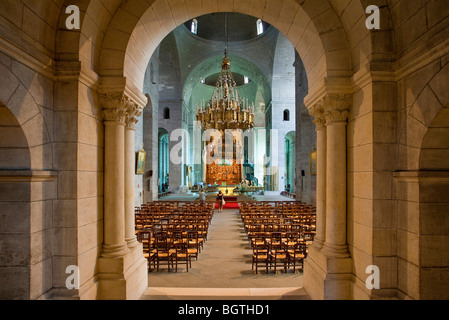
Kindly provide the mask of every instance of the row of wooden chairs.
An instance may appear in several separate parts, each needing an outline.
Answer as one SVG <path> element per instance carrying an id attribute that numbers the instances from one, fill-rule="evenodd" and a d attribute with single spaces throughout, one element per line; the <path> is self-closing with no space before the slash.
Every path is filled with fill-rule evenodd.
<path id="1" fill-rule="evenodd" d="M 173 270 L 177 273 L 178 269 L 178 264 L 182 263 L 185 264 L 186 270 L 188 273 L 192 259 L 198 260 L 199 253 L 203 245 L 203 240 L 199 235 L 198 231 L 194 230 L 189 230 L 185 232 L 181 231 L 174 231 L 170 233 L 163 231 L 155 233 L 151 230 L 148 230 L 139 232 L 138 239 L 143 245 L 144 256 L 147 258 L 148 262 L 149 271 L 155 270 L 159 271 L 163 266 L 167 266 L 168 271 Z"/>
<path id="2" fill-rule="evenodd" d="M 316 220 L 316 212 L 315 208 L 304 203 L 303 202 L 285 202 L 263 203 L 245 202 L 240 205 L 240 212 L 243 225 L 253 251 L 252 260 L 252 269 L 258 273 L 258 269 L 262 267 L 268 272 L 273 269 L 276 272 L 279 268 L 285 272 L 290 270 L 294 271 L 303 269 L 304 260 L 307 256 L 308 252 L 308 247 L 313 241 L 316 230 L 315 224 Z"/>
<path id="3" fill-rule="evenodd" d="M 179 203 L 163 202 L 156 203 L 148 203 L 136 209 L 136 233 L 138 241 L 143 243 L 144 255 L 148 260 L 149 271 L 155 270 L 159 271 L 162 267 L 167 266 L 167 270 L 171 270 L 178 271 L 178 264 L 185 264 L 187 273 L 193 259 L 197 260 L 207 238 L 208 228 L 211 222 L 213 213 L 213 205 L 193 203 L 179 206 Z"/>
<path id="4" fill-rule="evenodd" d="M 135 222 L 136 230 L 144 229 L 147 226 L 159 223 L 166 224 L 171 221 L 172 222 L 185 223 L 189 222 L 194 223 L 200 220 L 206 220 L 210 223 L 213 213 L 213 205 L 209 204 L 199 205 L 187 205 L 179 207 L 164 203 L 163 205 L 149 207 L 148 205 L 144 205 L 140 208 L 136 208 L 135 217 Z"/>
<path id="5" fill-rule="evenodd" d="M 250 202 L 242 203 L 240 207 L 240 212 L 243 223 L 246 229 L 251 225 L 260 224 L 267 226 L 275 225 L 276 226 L 280 226 L 285 225 L 284 228 L 288 228 L 299 223 L 304 231 L 313 233 L 316 229 L 316 212 L 315 208 L 302 204 L 282 204 L 283 209 L 290 206 L 291 210 L 276 211 L 272 205 L 262 207 Z M 276 204 L 278 208 L 282 205 Z"/>
<path id="6" fill-rule="evenodd" d="M 264 242 L 254 244 L 252 259 L 252 270 L 258 273 L 258 269 L 261 267 L 265 268 L 266 274 L 272 269 L 275 273 L 280 267 L 284 272 L 288 272 L 289 269 L 295 272 L 297 268 L 303 271 L 304 260 L 306 257 L 306 246 L 305 242 L 300 242 L 300 241 L 288 243 L 280 242 L 279 244 L 269 243 Z"/>

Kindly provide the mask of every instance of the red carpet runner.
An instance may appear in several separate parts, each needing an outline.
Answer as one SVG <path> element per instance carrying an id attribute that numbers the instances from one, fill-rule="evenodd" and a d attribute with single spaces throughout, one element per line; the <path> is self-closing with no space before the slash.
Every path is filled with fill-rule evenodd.
<path id="1" fill-rule="evenodd" d="M 240 208 L 238 203 L 232 202 L 226 202 L 226 203 L 223 208 L 224 209 L 238 209 Z M 218 203 L 215 204 L 215 209 L 218 209 Z"/>

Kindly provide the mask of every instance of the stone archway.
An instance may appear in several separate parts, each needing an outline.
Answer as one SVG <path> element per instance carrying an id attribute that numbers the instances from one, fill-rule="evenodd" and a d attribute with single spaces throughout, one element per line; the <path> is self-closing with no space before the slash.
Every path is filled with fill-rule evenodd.
<path id="1" fill-rule="evenodd" d="M 22 70 L 27 77 L 20 78 L 8 67 L 6 58 L 0 65 L 0 88 L 0 155 L 0 236 L 2 244 L 2 253 L 0 261 L 0 279 L 2 286 L 0 293 L 0 298 L 9 299 L 36 299 L 52 288 L 52 265 L 47 258 L 53 253 L 52 230 L 48 222 L 52 219 L 53 209 L 51 203 L 55 196 L 57 181 L 55 173 L 51 171 L 53 165 L 52 146 L 49 141 L 48 121 L 35 101 L 36 95 L 35 90 L 43 79 L 38 77 L 29 70 Z"/>
<path id="2" fill-rule="evenodd" d="M 30 172 L 30 153 L 27 140 L 21 127 L 17 120 L 7 107 L 0 104 L 0 227 L 0 241 L 2 245 L 2 252 L 0 260 L 0 279 L 2 283 L 0 294 L 1 299 L 31 299 L 30 285 L 31 267 L 30 255 L 31 249 L 30 236 L 31 204 L 30 200 L 31 186 L 31 175 L 27 180 L 25 172 Z"/>
<path id="3" fill-rule="evenodd" d="M 400 124 L 399 128 L 397 156 L 397 166 L 398 170 L 395 174 L 395 186 L 397 190 L 398 210 L 397 270 L 398 276 L 397 285 L 402 295 L 415 299 L 446 299 L 447 295 L 449 282 L 448 275 L 448 256 L 441 253 L 448 251 L 449 228 L 447 214 L 447 194 L 449 190 L 449 163 L 447 162 L 449 149 L 448 133 L 449 99 L 445 82 L 449 74 L 449 65 L 441 65 L 438 60 L 437 63 L 430 63 L 413 77 L 421 77 L 422 81 L 415 81 L 409 90 L 407 115 Z"/>
<path id="4" fill-rule="evenodd" d="M 448 299 L 449 295 L 449 256 L 448 252 L 449 244 L 449 204 L 447 196 L 449 192 L 449 106 L 441 110 L 431 123 L 424 137 L 420 158 L 420 169 L 417 177 L 419 184 L 419 215 L 417 235 L 419 243 L 417 256 L 419 260 L 413 262 L 417 268 L 419 283 L 415 283 L 419 289 L 418 298 L 423 300 Z"/>
<path id="5" fill-rule="evenodd" d="M 100 77 L 99 94 L 123 95 L 141 106 L 145 105 L 142 90 L 144 75 L 152 53 L 164 37 L 178 25 L 194 17 L 208 13 L 232 11 L 261 17 L 282 32 L 292 42 L 302 58 L 308 75 L 310 90 L 306 105 L 310 106 L 321 105 L 319 119 L 325 116 L 332 125 L 333 134 L 327 135 L 332 142 L 326 141 L 338 155 L 331 154 L 331 159 L 335 156 L 340 157 L 345 147 L 345 126 L 339 125 L 345 123 L 350 102 L 347 96 L 351 94 L 350 79 L 353 67 L 370 58 L 371 39 L 367 30 L 364 40 L 367 44 L 362 46 L 348 31 L 356 22 L 342 24 L 340 18 L 345 13 L 337 4 L 335 9 L 327 0 L 307 1 L 300 4 L 293 0 L 277 1 L 254 1 L 250 0 L 228 3 L 190 1 L 160 0 L 149 3 L 134 0 L 123 3 L 115 2 L 115 10 L 108 10 L 112 17 L 109 23 L 100 24 L 105 32 L 93 31 L 97 35 L 101 33 L 103 41 L 101 47 L 97 43 L 89 42 L 89 37 L 82 37 L 79 47 L 92 49 L 83 51 L 80 60 L 89 62 Z M 105 190 L 105 239 L 112 239 L 117 243 L 108 245 L 111 251 L 102 256 L 100 266 L 100 287 L 104 283 L 113 286 L 113 280 L 106 279 L 101 275 L 109 270 L 107 259 L 117 254 L 119 258 L 126 251 L 119 232 L 110 237 L 107 233 L 112 233 L 107 226 L 124 220 L 122 212 L 106 207 L 109 203 L 108 199 L 120 200 L 120 197 L 110 196 L 121 192 L 121 184 L 117 184 L 114 190 Z M 338 257 L 347 257 L 342 231 L 337 235 L 330 231 L 329 251 Z M 111 100 L 102 106 L 106 114 L 113 117 L 106 120 L 117 125 L 123 122 L 123 106 L 118 106 Z M 115 163 L 114 167 L 121 171 L 117 156 L 108 157 L 107 146 L 113 144 L 118 136 L 106 133 L 105 182 L 109 163 Z M 344 207 L 339 203 L 329 207 L 338 207 L 338 218 L 330 221 L 340 224 L 346 213 Z M 350 3 L 351 12 L 364 16 L 362 5 L 357 0 Z M 94 17 L 97 8 L 88 6 L 85 17 Z M 364 59 L 352 53 L 352 49 L 365 54 Z M 105 298 L 104 294 L 107 290 L 100 289 L 99 298 Z M 83 28 L 82 35 L 91 34 L 91 30 Z M 128 271 L 121 269 L 119 276 L 126 274 L 131 277 Z M 341 177 L 335 178 L 330 181 L 340 181 Z M 117 127 L 116 134 L 122 135 Z M 118 153 L 124 152 L 122 146 Z M 122 208 L 117 202 L 116 208 Z M 337 297 L 342 292 L 337 290 Z M 342 187 L 334 184 L 334 188 Z"/>
<path id="6" fill-rule="evenodd" d="M 111 26 L 106 32 L 101 55 L 99 72 L 102 77 L 125 77 L 129 83 L 130 88 L 141 89 L 146 68 L 153 52 L 166 35 L 178 26 L 188 20 L 208 13 L 229 11 L 241 13 L 262 18 L 283 33 L 295 47 L 303 59 L 311 87 L 319 82 L 324 78 L 340 78 L 349 76 L 351 72 L 351 55 L 344 29 L 335 11 L 327 1 L 317 1 L 306 3 L 301 6 L 293 0 L 277 1 L 270 0 L 264 1 L 255 1 L 247 0 L 236 2 L 220 4 L 214 2 L 178 1 L 157 0 L 150 4 L 143 4 L 137 5 L 135 1 L 129 1 L 117 11 L 112 21 Z M 123 40 L 119 44 L 113 35 L 117 33 L 123 34 Z"/>

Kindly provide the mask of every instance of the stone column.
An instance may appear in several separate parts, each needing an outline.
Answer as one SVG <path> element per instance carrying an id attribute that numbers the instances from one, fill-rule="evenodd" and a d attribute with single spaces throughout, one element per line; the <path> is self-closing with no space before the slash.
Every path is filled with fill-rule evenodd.
<path id="1" fill-rule="evenodd" d="M 124 172 L 124 149 L 125 145 L 124 136 L 127 104 L 122 97 L 104 97 L 101 99 L 103 106 L 105 132 L 104 187 L 104 241 L 101 256 L 105 258 L 111 258 L 122 257 L 128 253 L 128 248 L 126 244 L 125 237 L 124 210 L 125 206 L 124 197 L 124 181 L 125 177 Z"/>
<path id="2" fill-rule="evenodd" d="M 135 209 L 134 211 L 135 203 L 135 166 L 136 162 L 135 153 L 135 126 L 138 121 L 136 118 L 142 116 L 142 108 L 131 102 L 128 103 L 125 133 L 125 184 L 124 188 L 125 202 L 125 239 L 130 249 L 139 245 L 135 235 Z"/>
<path id="3" fill-rule="evenodd" d="M 317 209 L 316 214 L 316 235 L 314 239 L 314 244 L 318 249 L 322 248 L 325 241 L 326 231 L 326 179 L 327 147 L 327 135 L 324 117 L 320 102 L 309 110 L 312 117 L 314 117 L 314 122 L 316 126 L 317 136 L 317 186 L 316 205 Z"/>
<path id="4" fill-rule="evenodd" d="M 128 182 L 130 169 L 125 167 L 125 163 L 129 165 L 128 157 L 130 152 L 127 152 L 125 162 L 125 129 L 126 123 L 130 124 L 128 113 L 130 106 L 130 100 L 122 93 L 101 95 L 100 98 L 104 113 L 105 134 L 104 177 L 104 216 L 103 249 L 98 260 L 98 277 L 99 286 L 97 299 L 106 300 L 138 299 L 148 286 L 148 272 L 147 259 L 143 257 L 142 246 L 129 236 L 129 231 L 133 226 L 125 221 L 125 187 L 129 182 L 125 183 L 125 170 Z M 127 129 L 128 150 L 134 147 L 129 142 L 133 140 L 134 131 Z M 133 190 L 134 184 L 133 182 L 131 188 L 126 188 Z M 128 242 L 124 239 L 127 234 Z"/>
<path id="5" fill-rule="evenodd" d="M 347 145 L 347 138 L 346 131 L 350 102 L 350 96 L 328 96 L 325 103 L 324 117 L 326 121 L 327 134 L 326 191 L 326 228 L 325 232 L 326 236 L 323 249 L 328 257 L 342 258 L 349 257 L 346 232 L 347 232 L 347 194 L 346 190 L 347 186 L 347 167 L 346 163 Z"/>

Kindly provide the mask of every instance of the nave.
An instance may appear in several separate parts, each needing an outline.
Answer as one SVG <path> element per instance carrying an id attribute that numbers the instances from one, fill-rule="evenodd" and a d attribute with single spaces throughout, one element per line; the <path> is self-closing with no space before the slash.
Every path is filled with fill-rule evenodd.
<path id="1" fill-rule="evenodd" d="M 149 273 L 149 279 L 148 288 L 142 298 L 144 300 L 164 300 L 168 299 L 191 300 L 213 299 L 240 300 L 263 299 L 272 300 L 283 299 L 296 300 L 310 299 L 302 288 L 302 272 L 271 272 L 267 273 L 263 272 L 256 273 L 252 271 L 252 250 L 243 226 L 239 210 L 235 209 L 226 209 L 221 213 L 215 212 L 209 228 L 208 240 L 206 241 L 197 261 L 193 260 L 188 272 L 184 270 L 180 272 L 154 271 Z"/>

